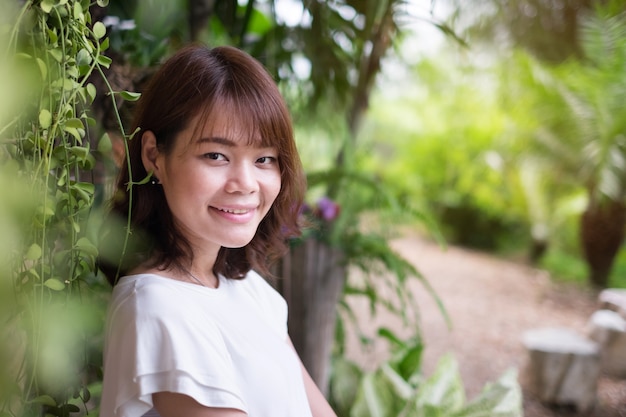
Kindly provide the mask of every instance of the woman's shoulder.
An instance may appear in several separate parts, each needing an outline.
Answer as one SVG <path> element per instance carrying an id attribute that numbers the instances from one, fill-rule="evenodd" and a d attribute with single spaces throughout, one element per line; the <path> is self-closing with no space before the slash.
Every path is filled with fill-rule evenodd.
<path id="1" fill-rule="evenodd" d="M 162 316 L 164 312 L 171 314 L 184 310 L 179 307 L 193 302 L 193 284 L 185 283 L 151 273 L 139 273 L 121 278 L 119 283 L 114 287 L 110 305 L 112 310 L 121 309 L 135 316 Z"/>
<path id="2" fill-rule="evenodd" d="M 251 269 L 244 279 L 237 281 L 248 289 L 247 290 L 257 296 L 266 297 L 276 298 L 277 297 L 282 298 L 282 297 L 274 286 L 270 284 L 267 280 L 255 271 Z M 229 280 L 230 282 L 235 281 L 233 280 Z"/>
<path id="3" fill-rule="evenodd" d="M 263 277 L 254 271 L 250 271 L 244 279 L 237 282 L 237 285 L 244 286 L 246 294 L 245 299 L 251 303 L 257 305 L 264 313 L 268 314 L 272 317 L 279 317 L 281 322 L 287 316 L 287 305 L 285 300 L 281 294 Z"/>

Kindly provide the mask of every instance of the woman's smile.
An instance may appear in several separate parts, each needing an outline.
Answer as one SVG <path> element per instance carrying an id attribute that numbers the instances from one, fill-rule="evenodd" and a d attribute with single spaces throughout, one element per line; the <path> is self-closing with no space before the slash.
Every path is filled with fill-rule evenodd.
<path id="1" fill-rule="evenodd" d="M 231 221 L 235 223 L 246 223 L 254 219 L 255 211 L 258 206 L 254 206 L 249 208 L 227 208 L 209 207 L 215 211 L 223 218 L 227 220 Z"/>

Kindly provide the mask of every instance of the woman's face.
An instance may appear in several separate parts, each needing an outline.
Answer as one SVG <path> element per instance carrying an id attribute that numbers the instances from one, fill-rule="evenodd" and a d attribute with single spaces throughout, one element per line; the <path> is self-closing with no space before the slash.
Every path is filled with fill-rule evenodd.
<path id="1" fill-rule="evenodd" d="M 167 155 L 161 152 L 156 155 L 154 173 L 161 183 L 169 206 L 177 226 L 188 239 L 194 248 L 217 250 L 221 247 L 236 248 L 245 246 L 252 240 L 260 223 L 269 211 L 281 188 L 281 178 L 277 149 L 247 144 L 248 132 L 240 131 L 236 123 L 229 123 L 223 118 L 212 118 L 198 133 L 198 116 L 177 137 L 172 151 Z"/>

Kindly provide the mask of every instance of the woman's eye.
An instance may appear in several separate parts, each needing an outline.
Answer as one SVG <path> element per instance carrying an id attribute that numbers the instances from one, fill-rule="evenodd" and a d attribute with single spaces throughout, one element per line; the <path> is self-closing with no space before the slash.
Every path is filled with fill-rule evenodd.
<path id="1" fill-rule="evenodd" d="M 206 159 L 215 160 L 225 160 L 225 156 L 222 154 L 215 152 L 210 152 L 203 155 Z"/>
<path id="2" fill-rule="evenodd" d="M 262 164 L 271 164 L 276 162 L 277 160 L 277 158 L 275 157 L 269 156 L 265 156 L 257 159 L 257 163 Z"/>

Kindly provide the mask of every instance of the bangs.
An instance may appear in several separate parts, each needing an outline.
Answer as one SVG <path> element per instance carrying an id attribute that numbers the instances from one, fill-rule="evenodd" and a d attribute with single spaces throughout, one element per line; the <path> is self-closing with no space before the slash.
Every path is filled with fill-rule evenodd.
<path id="1" fill-rule="evenodd" d="M 217 136 L 226 134 L 230 138 L 243 141 L 247 145 L 257 147 L 274 147 L 280 151 L 291 140 L 293 135 L 289 115 L 281 102 L 274 100 L 271 94 L 256 94 L 252 97 L 233 97 L 229 95 L 218 95 L 212 102 L 208 103 L 201 112 L 199 122 L 194 133 L 194 137 L 198 137 L 202 131 Z"/>

